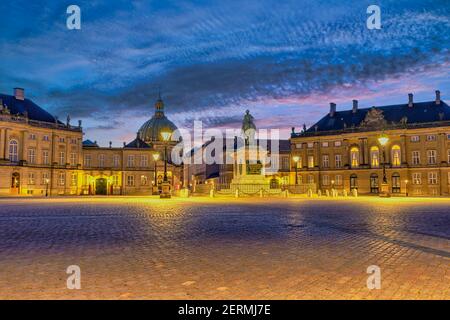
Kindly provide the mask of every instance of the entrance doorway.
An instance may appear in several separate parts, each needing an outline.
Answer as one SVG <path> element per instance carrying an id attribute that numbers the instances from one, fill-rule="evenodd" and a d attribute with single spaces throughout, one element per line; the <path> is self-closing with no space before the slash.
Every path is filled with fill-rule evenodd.
<path id="1" fill-rule="evenodd" d="M 373 193 L 379 193 L 379 184 L 378 175 L 376 174 L 372 174 L 370 177 L 370 192 Z"/>
<path id="2" fill-rule="evenodd" d="M 11 191 L 10 189 L 11 194 L 19 194 L 20 192 L 20 175 L 18 172 L 14 172 L 12 175 L 11 182 Z"/>
<path id="3" fill-rule="evenodd" d="M 100 179 L 96 179 L 95 190 L 95 194 L 98 195 L 107 195 L 107 180 L 104 178 L 98 178 Z"/>
<path id="4" fill-rule="evenodd" d="M 350 177 L 350 190 L 356 189 L 356 190 L 358 189 L 357 182 L 357 178 L 356 174 L 352 174 Z"/>

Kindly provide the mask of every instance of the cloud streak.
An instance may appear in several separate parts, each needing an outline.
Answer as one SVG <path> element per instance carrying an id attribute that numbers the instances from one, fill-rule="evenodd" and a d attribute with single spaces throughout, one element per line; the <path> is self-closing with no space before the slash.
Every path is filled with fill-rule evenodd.
<path id="1" fill-rule="evenodd" d="M 92 128 L 118 127 L 124 131 L 120 136 L 132 134 L 151 114 L 157 90 L 161 86 L 169 115 L 178 125 L 190 127 L 192 119 L 199 119 L 211 126 L 235 125 L 245 108 L 256 108 L 251 111 L 261 117 L 261 122 L 285 128 L 315 121 L 332 97 L 339 98 L 339 90 L 349 95 L 347 99 L 370 96 L 366 93 L 381 88 L 390 92 L 393 101 L 407 93 L 404 85 L 395 79 L 406 79 L 417 88 L 429 87 L 431 79 L 444 93 L 450 82 L 432 75 L 448 73 L 450 38 L 450 8 L 442 1 L 381 1 L 382 15 L 382 30 L 368 30 L 365 26 L 367 1 L 289 1 L 281 3 L 277 1 L 209 1 L 201 6 L 187 1 L 166 2 L 162 3 L 141 1 L 111 3 L 111 1 L 79 1 L 82 12 L 82 31 L 76 32 L 65 30 L 65 8 L 58 2 L 33 4 L 25 17 L 20 9 L 20 0 L 1 9 L 11 13 L 0 24 L 2 36 L 0 71 L 3 79 L 0 85 L 1 92 L 23 85 L 35 100 L 61 116 L 67 113 L 85 119 L 107 116 L 101 121 L 89 120 Z M 124 115 L 134 120 L 133 125 L 113 122 Z M 100 135 L 101 130 L 93 131 Z"/>

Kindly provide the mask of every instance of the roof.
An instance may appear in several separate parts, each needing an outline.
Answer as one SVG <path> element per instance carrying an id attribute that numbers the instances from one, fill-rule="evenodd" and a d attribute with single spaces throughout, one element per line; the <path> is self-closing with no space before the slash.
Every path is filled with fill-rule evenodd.
<path id="1" fill-rule="evenodd" d="M 153 147 L 149 144 L 148 144 L 142 140 L 138 137 L 132 141 L 124 146 L 126 147 L 124 148 L 128 148 L 145 149 L 149 149 Z"/>
<path id="2" fill-rule="evenodd" d="M 82 144 L 83 147 L 89 147 L 98 148 L 99 146 L 96 142 L 92 142 L 92 141 L 88 139 L 82 142 Z"/>
<path id="3" fill-rule="evenodd" d="M 405 126 L 415 124 L 435 123 L 443 121 L 450 121 L 450 107 L 442 100 L 439 105 L 434 101 L 414 103 L 411 108 L 406 104 L 402 104 L 382 106 L 376 106 L 369 108 L 358 109 L 354 114 L 352 110 L 338 111 L 332 116 L 329 113 L 308 129 L 306 130 L 306 134 L 324 133 L 331 131 L 343 130 L 349 128 L 361 128 L 368 127 L 370 130 L 371 121 L 378 121 L 377 125 L 374 129 L 379 130 L 381 125 L 382 128 L 389 128 L 389 126 L 401 125 Z M 295 132 L 292 136 L 299 136 Z"/>
<path id="4" fill-rule="evenodd" d="M 55 117 L 40 107 L 32 101 L 28 99 L 20 100 L 16 99 L 13 95 L 0 94 L 0 99 L 4 107 L 5 105 L 13 115 L 18 114 L 24 115 L 26 112 L 29 119 L 34 120 L 45 122 L 55 123 L 56 120 Z"/>

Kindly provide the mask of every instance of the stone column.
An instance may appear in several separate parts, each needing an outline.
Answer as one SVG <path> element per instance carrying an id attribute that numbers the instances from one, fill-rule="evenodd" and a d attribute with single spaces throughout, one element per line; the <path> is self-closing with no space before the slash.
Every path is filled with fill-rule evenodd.
<path id="1" fill-rule="evenodd" d="M 406 135 L 401 135 L 401 163 L 402 165 L 406 165 L 408 161 L 407 158 L 406 141 Z"/>
<path id="2" fill-rule="evenodd" d="M 7 159 L 8 159 L 9 155 L 8 150 L 8 134 L 9 129 L 5 128 L 4 131 L 4 149 L 3 147 L 4 153 L 4 158 Z"/>
<path id="3" fill-rule="evenodd" d="M 27 148 L 28 132 L 27 130 L 23 130 L 22 132 L 21 130 L 21 136 L 19 148 L 19 160 L 27 160 Z"/>
<path id="4" fill-rule="evenodd" d="M 447 151 L 448 153 L 446 146 L 446 135 L 445 133 L 442 133 L 438 134 L 438 149 L 437 151 L 440 155 L 440 163 L 447 163 L 447 156 L 448 158 Z"/>

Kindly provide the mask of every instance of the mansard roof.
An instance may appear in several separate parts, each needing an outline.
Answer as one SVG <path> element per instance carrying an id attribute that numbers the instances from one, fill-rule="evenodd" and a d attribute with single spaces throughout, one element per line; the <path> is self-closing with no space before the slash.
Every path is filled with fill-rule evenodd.
<path id="1" fill-rule="evenodd" d="M 407 104 L 402 104 L 382 106 L 374 106 L 370 108 L 357 109 L 355 113 L 353 110 L 337 111 L 333 115 L 329 113 L 309 128 L 305 132 L 299 133 L 292 133 L 291 137 L 296 137 L 304 135 L 309 136 L 309 135 L 334 134 L 357 131 L 372 131 L 393 128 L 400 128 L 421 127 L 436 126 L 440 124 L 450 125 L 450 108 L 442 99 L 438 105 L 435 101 L 413 103 L 411 107 Z"/>
<path id="2" fill-rule="evenodd" d="M 3 94 L 0 94 L 0 100 L 3 107 L 7 107 L 10 113 L 10 114 L 14 115 L 18 114 L 23 115 L 27 114 L 28 118 L 32 120 L 40 121 L 44 122 L 55 123 L 56 121 L 55 117 L 40 107 L 29 99 L 20 100 L 15 98 L 15 96 Z"/>
<path id="3" fill-rule="evenodd" d="M 152 148 L 151 144 L 148 144 L 138 137 L 129 143 L 125 145 L 125 148 L 145 149 L 150 149 Z"/>
<path id="4" fill-rule="evenodd" d="M 82 144 L 83 147 L 88 147 L 99 148 L 99 146 L 96 141 L 94 142 L 90 141 L 92 140 L 86 139 L 88 140 L 83 141 Z"/>

